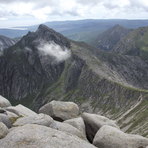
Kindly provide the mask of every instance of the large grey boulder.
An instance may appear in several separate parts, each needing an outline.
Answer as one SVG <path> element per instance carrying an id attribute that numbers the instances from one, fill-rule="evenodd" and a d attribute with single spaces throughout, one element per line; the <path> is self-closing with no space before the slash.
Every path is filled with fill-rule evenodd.
<path id="1" fill-rule="evenodd" d="M 85 140 L 87 140 L 85 135 L 80 131 L 76 128 L 69 124 L 61 122 L 55 121 L 54 120 L 53 124 L 50 125 L 51 128 L 56 129 L 60 131 L 62 131 L 73 135 L 77 136 L 82 139 Z"/>
<path id="2" fill-rule="evenodd" d="M 84 121 L 82 117 L 77 117 L 79 118 L 75 118 L 64 121 L 64 123 L 70 124 L 71 125 L 76 128 L 80 131 L 81 131 L 84 137 L 86 137 L 86 134 Z"/>
<path id="3" fill-rule="evenodd" d="M 100 115 L 87 113 L 83 113 L 82 116 L 83 119 L 86 127 L 86 131 L 87 137 L 90 142 L 92 142 L 95 135 L 100 128 L 104 125 L 109 125 L 114 127 L 119 128 L 116 124 L 115 121 L 109 119 L 105 117 Z"/>
<path id="4" fill-rule="evenodd" d="M 1 108 L 6 107 L 12 106 L 11 105 L 11 104 L 7 99 L 0 95 L 0 107 L 3 107 Z"/>
<path id="5" fill-rule="evenodd" d="M 70 134 L 53 129 L 49 128 L 49 127 L 33 124 L 29 124 L 15 128 L 10 132 L 8 134 L 6 137 L 0 140 L 0 146 L 3 148 L 95 148 L 95 146 L 94 146 L 83 140 L 82 140 L 79 138 Z"/>
<path id="6" fill-rule="evenodd" d="M 44 114 L 40 114 L 37 116 L 33 116 L 35 117 L 28 116 L 17 119 L 15 123 L 14 122 L 13 126 L 22 126 L 26 124 L 36 124 L 46 126 L 50 127 L 49 126 L 53 123 L 53 119 L 49 116 Z"/>
<path id="7" fill-rule="evenodd" d="M 69 120 L 67 119 L 76 118 L 79 114 L 79 109 L 78 105 L 72 102 L 55 101 L 54 101 L 50 101 L 52 102 L 48 103 L 42 107 L 40 108 L 39 113 L 42 113 L 47 114 L 54 118 L 55 120 L 60 121 Z"/>
<path id="8" fill-rule="evenodd" d="M 1 122 L 0 123 L 0 139 L 5 137 L 8 133 L 9 131 L 6 125 Z"/>
<path id="9" fill-rule="evenodd" d="M 34 112 L 28 108 L 20 104 L 16 106 L 11 106 L 6 108 L 6 110 L 14 113 L 19 116 L 34 116 L 32 117 L 37 116 L 37 113 Z"/>
<path id="10" fill-rule="evenodd" d="M 102 127 L 97 133 L 94 139 L 93 144 L 99 148 L 146 148 L 146 147 L 148 144 L 148 139 L 138 135 L 127 134 L 114 127 L 108 126 L 106 125 Z"/>
<path id="11" fill-rule="evenodd" d="M 1 114 L 0 112 L 0 122 L 4 123 L 8 128 L 11 128 L 12 127 L 12 123 L 9 118 L 6 114 Z"/>

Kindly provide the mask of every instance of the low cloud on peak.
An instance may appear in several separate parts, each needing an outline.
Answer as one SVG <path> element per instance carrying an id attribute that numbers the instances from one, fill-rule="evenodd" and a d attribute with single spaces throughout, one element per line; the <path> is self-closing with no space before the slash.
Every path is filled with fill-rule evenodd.
<path id="1" fill-rule="evenodd" d="M 61 47 L 57 44 L 53 42 L 49 42 L 51 43 L 47 42 L 41 41 L 39 47 L 38 45 L 38 50 L 39 50 L 41 54 L 46 55 L 48 55 L 54 57 L 57 62 L 61 62 L 67 60 L 69 57 L 70 59 L 71 53 L 71 51 L 65 47 L 61 48 L 63 47 Z"/>

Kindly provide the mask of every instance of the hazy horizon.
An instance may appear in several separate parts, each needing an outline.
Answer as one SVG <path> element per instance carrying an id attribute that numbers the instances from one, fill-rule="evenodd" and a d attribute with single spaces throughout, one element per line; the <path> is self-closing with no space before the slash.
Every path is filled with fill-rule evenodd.
<path id="1" fill-rule="evenodd" d="M 78 21 L 93 20 L 97 20 L 95 21 L 99 20 L 97 21 L 102 20 L 124 20 L 135 21 L 139 21 L 137 20 L 141 21 L 144 20 L 142 21 L 147 20 L 148 20 L 148 19 L 119 19 L 121 18 L 117 19 L 93 19 L 89 18 L 87 19 L 83 19 L 71 20 L 73 19 L 67 20 L 61 20 L 49 21 L 47 20 L 46 22 L 42 22 L 33 24 L 23 25 L 24 24 L 17 26 L 19 25 L 14 26 L 2 27 L 0 25 L 0 29 L 13 29 L 11 30 L 15 29 L 16 31 L 16 29 L 21 30 L 26 30 L 29 28 L 24 28 L 22 27 L 27 27 L 34 26 L 47 23 L 62 22 L 67 22 Z"/>

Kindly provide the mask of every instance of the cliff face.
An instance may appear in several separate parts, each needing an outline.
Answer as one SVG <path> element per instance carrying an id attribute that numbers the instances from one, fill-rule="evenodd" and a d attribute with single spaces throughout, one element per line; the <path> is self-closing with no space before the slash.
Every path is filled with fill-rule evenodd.
<path id="1" fill-rule="evenodd" d="M 148 66 L 146 62 L 139 57 L 121 55 L 117 55 L 112 53 L 108 53 L 101 51 L 93 53 L 93 48 L 83 43 L 75 42 L 69 40 L 60 34 L 51 29 L 41 24 L 36 32 L 31 32 L 22 38 L 18 43 L 4 51 L 4 54 L 0 58 L 0 94 L 8 98 L 15 104 L 20 103 L 24 104 L 36 110 L 49 101 L 53 100 L 70 100 L 78 103 L 81 107 L 81 109 L 89 112 L 98 112 L 114 119 L 118 119 L 121 126 L 127 129 L 127 124 L 123 126 L 120 118 L 124 119 L 129 116 L 132 110 L 130 110 L 132 106 L 139 103 L 142 116 L 146 115 L 147 109 L 142 109 L 143 107 L 139 101 L 143 102 L 147 102 L 147 97 L 148 81 L 147 77 L 148 73 Z M 131 124 L 135 124 L 134 119 L 130 119 Z M 144 132 L 138 131 L 136 132 L 140 134 L 145 134 Z M 137 122 L 141 120 L 136 115 Z M 125 111 L 129 110 L 125 118 Z M 129 131 L 134 128 L 136 127 L 133 125 Z M 144 125 L 148 124 L 146 121 Z M 143 123 L 144 119 L 140 122 Z"/>

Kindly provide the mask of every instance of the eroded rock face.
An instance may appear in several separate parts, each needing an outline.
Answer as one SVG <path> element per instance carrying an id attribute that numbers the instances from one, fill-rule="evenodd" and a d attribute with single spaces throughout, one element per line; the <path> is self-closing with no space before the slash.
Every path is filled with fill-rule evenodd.
<path id="1" fill-rule="evenodd" d="M 54 120 L 53 125 L 52 123 L 50 127 L 54 129 L 68 133 L 76 136 L 84 140 L 87 140 L 83 133 L 76 128 L 71 125 L 70 125 L 66 123 L 55 121 Z"/>
<path id="2" fill-rule="evenodd" d="M 52 102 L 48 103 L 42 107 L 40 108 L 39 112 L 42 113 L 49 115 L 54 118 L 54 119 L 58 121 L 62 121 L 70 119 L 75 118 L 79 115 L 79 109 L 78 105 L 72 102 L 68 102 L 56 101 L 50 101 Z"/>
<path id="3" fill-rule="evenodd" d="M 6 107 L 12 106 L 11 105 L 11 103 L 6 99 L 2 96 L 0 94 L 0 107 L 3 107 L 1 108 Z"/>
<path id="4" fill-rule="evenodd" d="M 53 120 L 50 116 L 43 114 L 39 114 L 38 116 L 32 117 L 30 116 L 24 117 L 17 119 L 17 121 L 12 125 L 15 126 L 22 126 L 26 124 L 34 124 L 41 125 L 49 127 L 53 122 Z"/>
<path id="5" fill-rule="evenodd" d="M 8 129 L 6 125 L 1 122 L 0 123 L 0 139 L 4 137 L 8 134 Z"/>
<path id="6" fill-rule="evenodd" d="M 99 148 L 145 148 L 148 144 L 148 139 L 138 135 L 135 135 L 127 134 L 114 127 L 108 126 L 106 125 L 102 127 L 97 133 L 94 139 L 93 144 Z"/>
<path id="7" fill-rule="evenodd" d="M 86 132 L 88 140 L 91 142 L 92 142 L 95 135 L 100 128 L 104 125 L 109 125 L 114 127 L 119 128 L 115 123 L 115 121 L 109 119 L 103 116 L 102 116 L 95 114 L 84 113 L 83 112 L 82 117 L 85 123 L 86 128 Z"/>
<path id="8" fill-rule="evenodd" d="M 14 129 L 4 138 L 1 140 L 0 141 L 0 146 L 4 148 L 18 148 L 16 147 L 23 148 L 63 148 L 94 148 L 96 147 L 83 140 L 77 137 L 64 132 L 59 131 L 51 128 L 39 125 L 32 124 L 28 124 Z M 13 136 L 16 135 L 18 136 Z"/>

